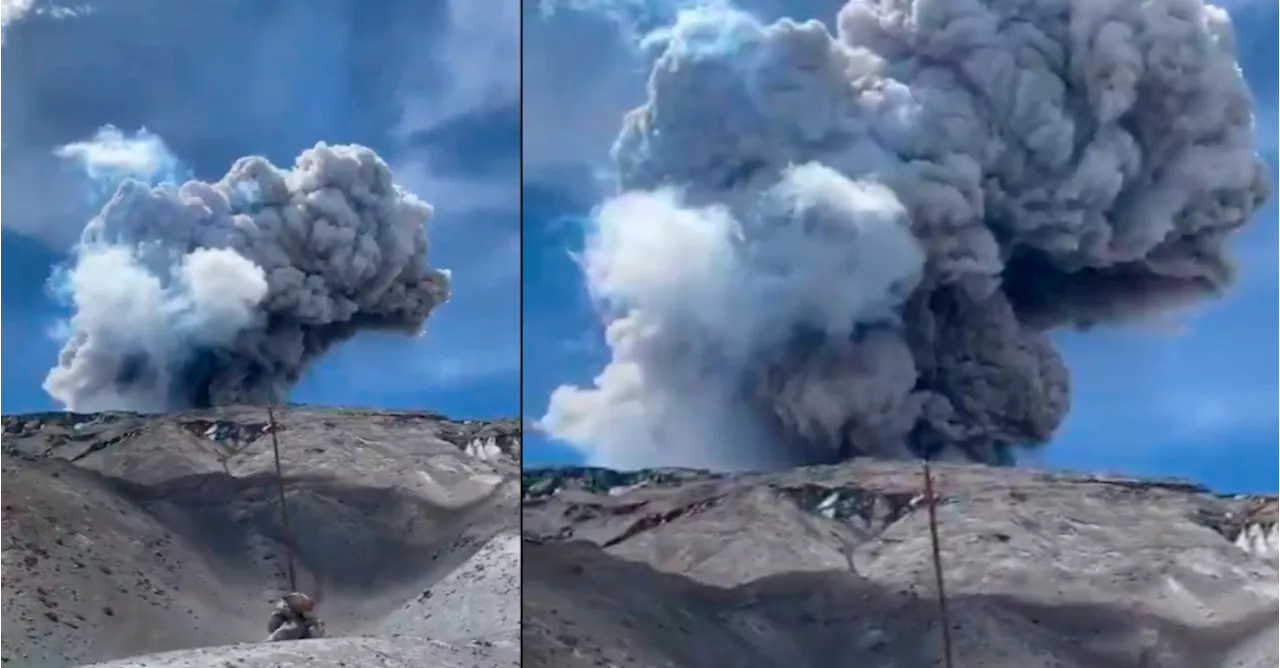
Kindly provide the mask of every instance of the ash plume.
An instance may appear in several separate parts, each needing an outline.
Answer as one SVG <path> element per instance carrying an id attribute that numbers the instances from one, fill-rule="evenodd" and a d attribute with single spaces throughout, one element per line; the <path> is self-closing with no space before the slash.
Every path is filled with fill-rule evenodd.
<path id="1" fill-rule="evenodd" d="M 74 308 L 69 338 L 43 386 L 50 395 L 75 411 L 123 410 L 161 411 L 221 404 L 281 402 L 304 371 L 328 350 L 365 329 L 417 335 L 433 309 L 449 298 L 449 274 L 428 267 L 425 228 L 433 208 L 394 183 L 391 168 L 372 150 L 359 145 L 331 146 L 321 143 L 301 153 L 292 169 L 280 169 L 261 157 L 240 158 L 218 182 L 189 181 L 152 187 L 133 179 L 125 180 L 84 230 L 63 286 Z"/>
<path id="2" fill-rule="evenodd" d="M 657 49 L 644 105 L 628 115 L 612 152 L 619 189 L 593 213 L 581 266 L 600 306 L 613 359 L 589 388 L 558 387 L 541 426 L 602 464 L 623 468 L 659 464 L 743 469 L 825 462 L 860 456 L 960 459 L 995 464 L 1012 464 L 1019 448 L 1046 443 L 1070 409 L 1069 372 L 1047 335 L 1056 328 L 1091 326 L 1140 318 L 1223 293 L 1234 279 L 1225 244 L 1268 197 L 1264 169 L 1254 147 L 1253 100 L 1235 60 L 1234 32 L 1226 12 L 1197 0 L 1022 0 L 854 0 L 840 9 L 833 34 L 819 21 L 765 23 L 721 3 L 681 11 L 672 25 L 647 35 L 643 45 Z"/>

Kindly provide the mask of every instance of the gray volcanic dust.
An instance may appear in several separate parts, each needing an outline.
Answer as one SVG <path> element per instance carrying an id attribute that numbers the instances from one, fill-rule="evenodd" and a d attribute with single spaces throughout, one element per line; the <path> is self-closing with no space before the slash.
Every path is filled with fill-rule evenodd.
<path id="1" fill-rule="evenodd" d="M 239 159 L 221 180 L 149 187 L 137 181 L 125 181 L 84 231 L 65 281 L 74 309 L 70 337 L 43 387 L 70 410 L 83 412 L 109 410 L 162 411 L 243 403 L 282 402 L 302 373 L 329 349 L 365 329 L 417 334 L 434 308 L 449 298 L 449 273 L 428 267 L 425 228 L 433 207 L 395 185 L 390 168 L 375 152 L 362 146 L 329 146 L 322 143 L 300 154 L 293 169 L 279 169 L 260 156 Z"/>
<path id="2" fill-rule="evenodd" d="M 673 25 L 646 36 L 642 45 L 656 49 L 645 104 L 629 114 L 612 152 L 619 190 L 596 210 L 582 260 L 590 290 L 603 308 L 612 360 L 589 388 L 560 387 L 541 427 L 587 451 L 589 460 L 615 468 L 654 465 L 749 469 L 834 461 L 861 455 L 895 458 L 924 455 L 996 464 L 1011 464 L 1019 448 L 1046 443 L 1070 410 L 1069 372 L 1048 338 L 1053 329 L 1130 321 L 1221 294 L 1234 280 L 1226 243 L 1268 197 L 1263 163 L 1255 151 L 1253 101 L 1236 60 L 1234 31 L 1225 11 L 1196 0 L 1017 0 L 855 0 L 841 8 L 832 32 L 819 21 L 764 23 L 723 3 L 680 11 Z"/>

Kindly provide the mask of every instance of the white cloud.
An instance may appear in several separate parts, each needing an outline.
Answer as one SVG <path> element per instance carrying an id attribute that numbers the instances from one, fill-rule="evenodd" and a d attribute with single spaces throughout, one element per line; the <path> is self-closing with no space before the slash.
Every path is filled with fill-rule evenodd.
<path id="1" fill-rule="evenodd" d="M 44 15 L 57 19 L 70 18 L 87 13 L 92 10 L 88 7 L 83 5 L 77 6 L 65 6 L 51 5 L 34 9 L 34 0 L 0 0 L 0 42 L 3 42 L 3 31 L 12 23 L 21 19 L 29 14 Z"/>
<path id="2" fill-rule="evenodd" d="M 10 23 L 19 19 L 27 13 L 31 8 L 34 0 L 0 0 L 0 28 L 7 27 Z"/>
<path id="3" fill-rule="evenodd" d="M 129 137 L 113 126 L 104 126 L 90 139 L 70 143 L 55 150 L 54 154 L 58 157 L 79 162 L 91 179 L 119 179 L 126 176 L 147 180 L 170 177 L 177 171 L 179 162 L 160 137 L 143 129 Z"/>

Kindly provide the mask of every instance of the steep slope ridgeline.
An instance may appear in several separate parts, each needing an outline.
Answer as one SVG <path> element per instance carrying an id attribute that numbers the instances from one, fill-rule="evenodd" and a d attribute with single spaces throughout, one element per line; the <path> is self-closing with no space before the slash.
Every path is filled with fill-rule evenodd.
<path id="1" fill-rule="evenodd" d="M 601 665 L 706 668 L 824 668 L 837 656 L 850 665 L 909 668 L 942 665 L 927 518 L 920 501 L 922 470 L 913 463 L 860 461 L 839 466 L 807 468 L 774 474 L 720 475 L 682 469 L 623 473 L 585 467 L 524 472 L 524 665 L 539 668 Z M 1079 668 L 1250 668 L 1276 665 L 1277 633 L 1276 498 L 1217 495 L 1191 483 L 940 464 L 936 469 L 941 548 L 951 609 L 956 665 Z"/>

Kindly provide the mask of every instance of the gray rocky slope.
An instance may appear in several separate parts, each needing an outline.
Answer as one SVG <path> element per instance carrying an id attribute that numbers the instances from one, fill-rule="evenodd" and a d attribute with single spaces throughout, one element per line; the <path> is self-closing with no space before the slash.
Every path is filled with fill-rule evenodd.
<path id="1" fill-rule="evenodd" d="M 278 411 L 279 434 L 291 527 L 297 543 L 299 588 L 318 596 L 329 639 L 262 644 L 270 603 L 286 586 L 286 535 L 281 529 L 267 416 L 262 408 L 236 407 L 166 416 L 54 413 L 3 417 L 3 656 L 6 667 L 51 668 L 109 661 L 119 667 L 439 666 L 443 668 L 492 668 L 519 665 L 519 486 L 520 427 L 517 420 L 456 422 L 429 414 L 293 407 Z"/>
<path id="2" fill-rule="evenodd" d="M 927 515 L 918 498 L 923 476 L 918 463 L 858 462 L 772 474 L 723 475 L 671 470 L 628 473 L 579 468 L 526 471 L 523 477 L 523 665 L 527 668 L 831 668 L 912 668 L 943 665 Z M 1277 664 L 1276 498 L 1218 496 L 1191 484 L 941 464 L 935 468 L 940 538 L 957 668 L 1269 668 Z"/>

